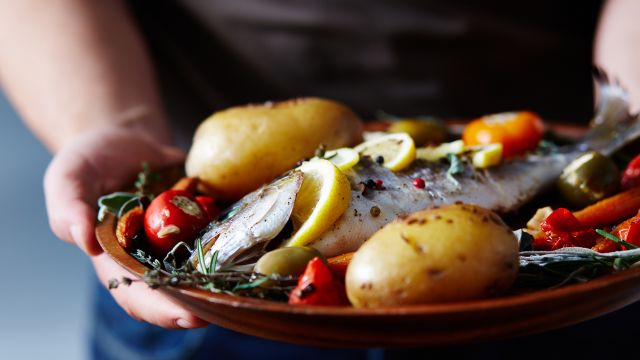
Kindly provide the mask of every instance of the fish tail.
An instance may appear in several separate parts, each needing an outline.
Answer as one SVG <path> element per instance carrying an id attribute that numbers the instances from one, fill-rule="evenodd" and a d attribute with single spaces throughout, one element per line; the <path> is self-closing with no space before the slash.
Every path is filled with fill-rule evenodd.
<path id="1" fill-rule="evenodd" d="M 610 155 L 616 150 L 640 136 L 640 116 L 637 114 L 631 114 L 630 109 L 629 96 L 626 90 L 622 87 L 618 81 L 609 79 L 602 69 L 594 68 L 594 75 L 597 85 L 597 94 L 599 99 L 594 118 L 590 124 L 590 128 L 580 146 L 585 150 L 589 149 L 598 151 L 605 155 Z"/>

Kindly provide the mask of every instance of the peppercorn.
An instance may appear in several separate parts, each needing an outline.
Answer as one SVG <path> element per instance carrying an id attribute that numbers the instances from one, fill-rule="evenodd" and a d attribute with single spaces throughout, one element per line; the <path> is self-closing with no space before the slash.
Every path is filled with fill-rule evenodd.
<path id="1" fill-rule="evenodd" d="M 425 181 L 421 178 L 417 178 L 413 179 L 412 183 L 414 187 L 421 189 L 425 188 Z"/>
<path id="2" fill-rule="evenodd" d="M 365 182 L 365 186 L 370 189 L 375 189 L 376 187 L 376 183 L 373 179 L 369 179 Z"/>
<path id="3" fill-rule="evenodd" d="M 380 155 L 379 155 L 375 157 L 375 162 L 380 165 L 382 165 L 384 162 L 384 157 Z"/>

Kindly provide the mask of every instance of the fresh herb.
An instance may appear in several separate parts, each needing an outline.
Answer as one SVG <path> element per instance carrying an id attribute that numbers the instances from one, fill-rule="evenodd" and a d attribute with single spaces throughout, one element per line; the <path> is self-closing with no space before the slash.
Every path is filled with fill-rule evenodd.
<path id="1" fill-rule="evenodd" d="M 109 280 L 109 289 L 114 289 L 121 285 L 129 286 L 133 282 L 141 281 L 145 283 L 151 288 L 155 289 L 167 286 L 177 286 L 194 287 L 213 292 L 275 300 L 286 300 L 290 291 L 294 288 L 297 281 L 296 276 L 283 276 L 275 274 L 269 276 L 250 272 L 230 271 L 215 272 L 210 274 L 203 274 L 196 271 L 171 274 L 161 270 L 154 269 L 146 271 L 142 279 L 137 280 L 126 277 Z M 271 282 L 269 286 L 261 286 L 267 282 Z"/>
<path id="2" fill-rule="evenodd" d="M 164 260 L 165 269 L 162 269 L 160 261 L 147 254 L 142 249 L 130 254 L 140 262 L 151 267 L 145 274 L 142 279 L 136 281 L 142 281 L 152 288 L 167 286 L 178 286 L 195 287 L 218 293 L 223 293 L 277 300 L 286 300 L 289 292 L 294 288 L 298 278 L 294 276 L 282 276 L 277 274 L 267 275 L 253 273 L 252 266 L 248 267 L 242 266 L 226 267 L 216 271 L 218 252 L 214 252 L 208 264 L 206 264 L 202 244 L 199 238 L 196 242 L 196 250 L 200 265 L 196 270 L 187 258 L 180 264 L 175 260 L 177 256 L 175 252 L 182 248 L 190 249 L 186 244 L 180 243 L 174 247 Z M 121 285 L 129 285 L 135 281 L 127 277 L 119 279 L 110 279 L 109 284 L 110 289 L 116 288 Z M 269 280 L 269 286 L 262 286 Z"/>
<path id="3" fill-rule="evenodd" d="M 116 192 L 100 197 L 98 200 L 99 211 L 98 214 L 98 220 L 102 221 L 107 213 L 119 214 L 121 209 L 128 203 L 133 199 L 134 199 L 138 196 L 136 194 L 124 192 Z"/>
<path id="4" fill-rule="evenodd" d="M 448 152 L 447 157 L 450 164 L 449 168 L 446 175 L 449 180 L 453 182 L 457 186 L 459 186 L 459 182 L 457 180 L 454 176 L 463 172 L 464 168 L 462 161 L 454 154 Z"/>
<path id="5" fill-rule="evenodd" d="M 623 251 L 611 253 L 598 253 L 590 249 L 582 248 L 566 248 L 555 251 L 526 251 L 520 253 L 520 268 L 516 284 L 519 288 L 556 288 L 572 282 L 585 282 L 603 274 L 625 270 L 640 261 L 640 249 Z"/>
<path id="6" fill-rule="evenodd" d="M 553 155 L 558 153 L 559 151 L 559 147 L 555 142 L 548 140 L 544 139 L 540 141 L 536 150 L 536 153 L 540 155 Z"/>
<path id="7" fill-rule="evenodd" d="M 595 229 L 596 233 L 608 239 L 617 243 L 625 246 L 629 249 L 635 249 L 640 248 L 640 247 L 623 240 L 620 238 L 612 234 L 600 229 Z"/>
<path id="8" fill-rule="evenodd" d="M 127 212 L 137 206 L 144 207 L 143 204 L 148 201 L 152 200 L 153 196 L 150 192 L 149 188 L 152 181 L 160 181 L 160 176 L 156 173 L 151 172 L 146 162 L 142 164 L 142 170 L 138 175 L 135 184 L 136 192 L 116 192 L 103 196 L 98 199 L 98 220 L 102 221 L 107 213 L 115 214 L 119 218 Z"/>
<path id="9" fill-rule="evenodd" d="M 135 253 L 130 254 L 140 262 L 144 264 L 147 264 L 153 267 L 154 269 L 159 270 L 161 269 L 161 264 L 159 260 L 154 258 L 150 255 L 148 255 L 142 250 L 138 249 Z"/>
<path id="10" fill-rule="evenodd" d="M 146 196 L 153 197 L 149 190 L 150 184 L 153 182 L 158 182 L 162 179 L 159 174 L 151 171 L 148 163 L 144 162 L 142 164 L 142 170 L 138 174 L 137 179 L 134 184 L 134 185 L 137 190 L 137 194 L 141 196 Z"/>

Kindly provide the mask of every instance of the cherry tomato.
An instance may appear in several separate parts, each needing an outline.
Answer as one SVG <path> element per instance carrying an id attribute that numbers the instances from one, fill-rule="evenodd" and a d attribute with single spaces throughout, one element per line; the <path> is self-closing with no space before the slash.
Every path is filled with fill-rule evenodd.
<path id="1" fill-rule="evenodd" d="M 341 281 L 335 278 L 333 274 L 325 262 L 320 257 L 316 257 L 309 261 L 302 276 L 300 277 L 297 285 L 291 293 L 289 299 L 289 304 L 319 305 L 330 306 L 348 305 L 345 288 Z"/>
<path id="2" fill-rule="evenodd" d="M 540 117 L 536 113 L 525 111 L 518 112 L 502 113 L 484 116 L 473 121 L 468 124 L 463 131 L 463 139 L 466 145 L 484 145 L 494 143 L 501 143 L 503 146 L 503 156 L 507 158 L 522 154 L 536 149 L 543 135 L 544 129 L 544 125 Z"/>
<path id="3" fill-rule="evenodd" d="M 208 216 L 208 220 L 210 221 L 214 219 L 220 212 L 220 208 L 218 208 L 215 204 L 215 200 L 213 197 L 207 196 L 196 196 L 195 199 L 202 207 L 204 209 Z"/>
<path id="4" fill-rule="evenodd" d="M 621 181 L 621 187 L 624 191 L 640 185 L 640 154 L 633 159 L 633 160 L 629 162 L 623 174 Z"/>
<path id="5" fill-rule="evenodd" d="M 199 203 L 193 195 L 186 191 L 182 190 L 168 190 L 157 196 L 151 203 L 147 209 L 145 214 L 144 223 L 145 232 L 149 241 L 150 249 L 154 254 L 160 257 L 164 257 L 178 242 L 183 241 L 189 243 L 193 241 L 198 234 L 208 223 L 210 219 L 206 209 Z"/>

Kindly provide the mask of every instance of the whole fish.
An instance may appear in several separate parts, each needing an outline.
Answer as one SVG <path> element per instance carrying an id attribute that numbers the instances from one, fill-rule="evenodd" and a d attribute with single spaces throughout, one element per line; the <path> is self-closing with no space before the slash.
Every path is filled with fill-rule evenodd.
<path id="1" fill-rule="evenodd" d="M 448 161 L 415 160 L 409 167 L 397 172 L 392 172 L 365 156 L 351 169 L 345 172 L 351 184 L 352 194 L 348 209 L 321 237 L 309 244 L 328 257 L 356 250 L 375 232 L 398 217 L 432 206 L 458 202 L 471 203 L 503 213 L 517 209 L 553 182 L 570 162 L 588 150 L 595 150 L 607 155 L 640 135 L 640 118 L 629 114 L 628 96 L 620 86 L 607 82 L 605 76 L 597 76 L 600 102 L 590 129 L 582 141 L 575 145 L 557 148 L 546 153 L 537 152 L 505 161 L 499 166 L 483 170 L 474 169 L 468 161 L 463 161 L 453 176 Z M 291 230 L 287 225 L 304 174 L 295 170 L 246 196 L 227 210 L 223 216 L 210 224 L 197 241 L 201 241 L 205 264 L 209 264 L 213 255 L 217 253 L 216 269 L 255 261 L 271 247 L 276 246 L 290 236 Z M 377 190 L 362 186 L 370 179 L 382 180 L 385 188 Z M 424 179 L 426 186 L 422 189 L 413 186 L 412 181 L 416 178 Z M 194 251 L 191 261 L 200 271 L 199 258 Z"/>

